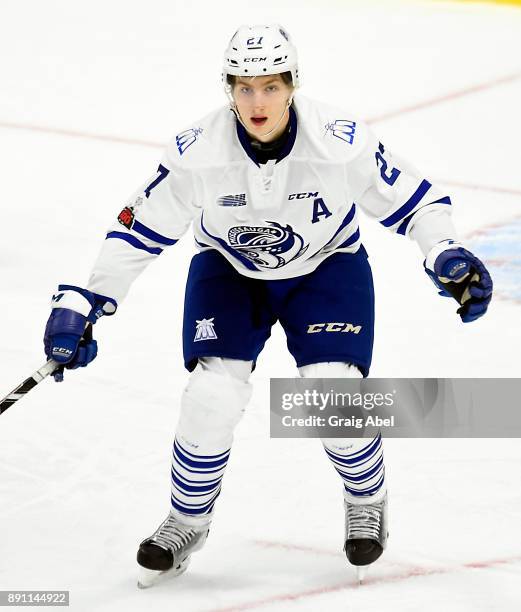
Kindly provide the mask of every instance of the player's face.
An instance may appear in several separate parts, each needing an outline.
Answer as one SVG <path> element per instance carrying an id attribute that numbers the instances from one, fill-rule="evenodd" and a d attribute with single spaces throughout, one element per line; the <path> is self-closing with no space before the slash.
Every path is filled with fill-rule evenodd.
<path id="1" fill-rule="evenodd" d="M 288 102 L 293 89 L 285 83 L 280 74 L 254 77 L 238 77 L 233 88 L 233 96 L 240 116 L 248 132 L 258 140 L 264 142 L 270 142 L 282 134 L 289 120 Z"/>

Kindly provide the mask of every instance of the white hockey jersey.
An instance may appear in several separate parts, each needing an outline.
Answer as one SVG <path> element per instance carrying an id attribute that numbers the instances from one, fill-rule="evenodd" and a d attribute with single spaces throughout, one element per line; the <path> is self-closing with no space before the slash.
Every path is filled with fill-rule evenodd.
<path id="1" fill-rule="evenodd" d="M 173 245 L 192 223 L 197 249 L 217 249 L 242 275 L 263 279 L 282 279 L 310 273 L 326 258 L 336 252 L 356 252 L 361 245 L 357 211 L 358 206 L 393 232 L 407 235 L 421 216 L 437 210 L 449 211 L 451 200 L 403 160 L 392 156 L 364 123 L 345 112 L 296 94 L 290 115 L 291 129 L 285 149 L 279 160 L 258 165 L 245 131 L 228 106 L 217 110 L 174 137 L 168 146 L 157 172 L 135 193 L 110 229 L 89 281 L 88 289 L 121 302 L 136 276 L 167 246 Z"/>

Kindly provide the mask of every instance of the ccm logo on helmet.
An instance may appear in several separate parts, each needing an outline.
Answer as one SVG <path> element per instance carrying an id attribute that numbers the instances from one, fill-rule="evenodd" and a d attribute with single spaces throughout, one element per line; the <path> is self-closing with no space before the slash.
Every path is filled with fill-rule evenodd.
<path id="1" fill-rule="evenodd" d="M 253 58 L 246 57 L 248 58 L 244 58 L 244 62 L 262 62 L 267 60 L 267 58 L 265 57 L 251 57 Z"/>
<path id="2" fill-rule="evenodd" d="M 307 333 L 319 333 L 324 331 L 327 332 L 351 332 L 357 334 L 361 331 L 362 327 L 361 325 L 354 326 L 352 323 L 332 322 L 328 323 L 320 323 L 312 324 L 308 325 Z"/>

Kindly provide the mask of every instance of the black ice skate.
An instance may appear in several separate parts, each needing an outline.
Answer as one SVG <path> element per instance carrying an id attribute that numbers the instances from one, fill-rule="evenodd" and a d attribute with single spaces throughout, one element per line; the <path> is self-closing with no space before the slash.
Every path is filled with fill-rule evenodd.
<path id="1" fill-rule="evenodd" d="M 344 500 L 345 514 L 345 540 L 344 549 L 349 562 L 356 567 L 358 580 L 362 583 L 367 571 L 367 567 L 379 558 L 386 546 L 388 535 L 387 502 L 387 492 L 380 501 L 369 503 L 354 503 L 348 500 Z"/>
<path id="2" fill-rule="evenodd" d="M 141 542 L 137 555 L 137 561 L 140 566 L 140 575 L 138 581 L 138 588 L 146 588 L 152 586 L 162 577 L 166 575 L 170 577 L 176 576 L 184 572 L 188 566 L 191 554 L 201 549 L 205 543 L 209 530 L 209 523 L 197 526 L 186 525 L 171 513 L 159 527 L 153 535 Z"/>

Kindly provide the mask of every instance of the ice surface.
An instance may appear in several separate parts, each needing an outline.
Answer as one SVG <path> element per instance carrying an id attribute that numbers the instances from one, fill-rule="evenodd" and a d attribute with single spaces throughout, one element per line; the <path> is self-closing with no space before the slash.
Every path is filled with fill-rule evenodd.
<path id="1" fill-rule="evenodd" d="M 22 3 L 4 2 L 0 27 L 1 86 L 0 133 L 2 236 L 0 247 L 1 396 L 43 363 L 41 340 L 51 295 L 59 282 L 84 284 L 105 232 L 127 196 L 156 169 L 163 142 L 223 101 L 219 76 L 221 51 L 238 24 L 280 20 L 293 35 L 300 51 L 304 94 L 343 106 L 368 120 L 443 97 L 435 103 L 373 123 L 383 142 L 446 186 L 453 198 L 459 233 L 493 269 L 498 294 L 484 320 L 462 326 L 451 301 L 438 298 L 423 271 L 417 246 L 364 219 L 363 238 L 371 257 L 377 292 L 377 325 L 372 376 L 520 377 L 520 252 L 521 176 L 519 169 L 521 86 L 521 11 L 478 4 L 317 1 L 189 3 L 162 0 L 74 3 L 28 0 Z M 209 541 L 183 577 L 144 592 L 136 588 L 135 554 L 139 541 L 155 529 L 169 508 L 169 452 L 184 382 L 180 339 L 183 289 L 193 245 L 189 235 L 145 271 L 114 318 L 99 321 L 100 358 L 85 371 L 68 373 L 64 385 L 46 381 L 0 418 L 0 589 L 70 589 L 72 610 L 171 610 L 198 612 L 233 610 L 452 611 L 513 611 L 521 608 L 521 454 L 519 440 L 387 440 L 385 449 L 390 491 L 391 535 L 387 552 L 360 588 L 342 553 L 342 486 L 316 440 L 269 440 L 268 377 L 296 375 L 280 328 L 276 328 L 257 366 L 253 401 L 239 427 Z"/>

